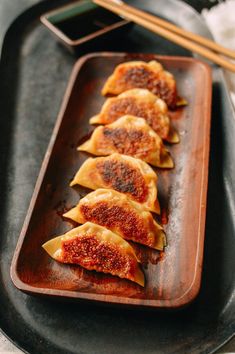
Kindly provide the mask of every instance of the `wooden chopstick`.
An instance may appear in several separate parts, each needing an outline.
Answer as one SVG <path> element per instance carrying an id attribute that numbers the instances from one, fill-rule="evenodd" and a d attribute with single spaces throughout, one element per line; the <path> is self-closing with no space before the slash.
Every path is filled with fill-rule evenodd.
<path id="1" fill-rule="evenodd" d="M 235 64 L 225 59 L 214 52 L 204 47 L 204 40 L 211 42 L 209 45 L 213 44 L 214 49 L 216 45 L 216 51 L 221 53 L 221 47 L 214 42 L 194 34 L 197 38 L 201 45 L 198 44 L 191 40 L 191 33 L 183 30 L 174 25 L 169 24 L 164 20 L 165 28 L 160 26 L 160 22 L 156 21 L 156 17 L 145 12 L 125 4 L 119 0 L 117 2 L 112 0 L 93 0 L 93 2 L 111 11 L 128 19 L 165 38 L 183 47 L 199 54 L 213 62 L 231 71 L 235 72 Z M 177 34 L 176 31 L 172 32 L 172 26 L 177 29 Z M 231 57 L 231 52 L 234 58 L 235 54 L 230 50 L 229 53 Z M 184 37 L 180 36 L 182 30 L 184 33 Z M 225 54 L 226 48 L 223 48 L 223 54 Z M 201 42 L 201 37 L 203 40 Z"/>
<path id="2" fill-rule="evenodd" d="M 146 12 L 130 6 L 126 4 L 123 1 L 119 0 L 116 3 L 120 4 L 122 7 L 124 9 L 142 17 L 143 18 L 157 25 L 167 29 L 186 38 L 191 40 L 216 52 L 232 58 L 235 59 L 235 51 L 233 51 L 220 45 L 213 41 L 189 31 L 187 31 L 171 23 L 156 16 L 151 15 Z M 110 2 L 116 2 L 111 0 Z"/>

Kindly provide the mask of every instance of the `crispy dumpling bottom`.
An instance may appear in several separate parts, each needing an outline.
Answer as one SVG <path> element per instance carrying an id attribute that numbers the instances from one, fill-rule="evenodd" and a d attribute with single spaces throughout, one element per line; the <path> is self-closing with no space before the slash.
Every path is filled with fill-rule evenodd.
<path id="1" fill-rule="evenodd" d="M 123 238 L 129 240 L 133 241 L 158 250 L 163 250 L 166 244 L 166 238 L 163 228 L 153 218 L 152 214 L 147 211 L 143 211 L 141 205 L 130 200 L 123 194 L 112 190 L 102 189 L 98 189 L 95 191 L 90 193 L 80 200 L 77 206 L 66 212 L 63 216 L 79 223 L 82 224 L 88 221 L 103 226 L 116 233 Z"/>
<path id="2" fill-rule="evenodd" d="M 133 281 L 142 286 L 144 286 L 144 275 L 138 264 L 138 260 L 132 247 L 124 240 L 119 236 L 103 227 L 88 222 L 85 224 L 73 229 L 65 234 L 52 239 L 43 244 L 42 246 L 53 259 L 62 263 L 77 264 L 89 270 L 94 270 L 98 272 L 108 273 L 113 275 Z"/>
<path id="3" fill-rule="evenodd" d="M 90 139 L 78 147 L 78 150 L 85 151 L 98 156 L 105 156 L 117 153 L 134 157 L 149 163 L 154 166 L 162 168 L 173 168 L 174 164 L 169 152 L 164 146 L 162 140 L 149 126 L 143 118 L 133 117 L 135 116 L 127 115 L 118 119 L 114 122 L 105 126 L 100 126 L 95 129 Z"/>
<path id="4" fill-rule="evenodd" d="M 70 184 L 72 186 L 79 184 L 85 187 L 95 190 L 99 188 L 105 188 L 112 189 L 125 194 L 132 200 L 141 204 L 142 208 L 160 214 L 160 206 L 157 197 L 157 175 L 148 164 L 141 160 L 128 156 L 116 153 L 106 157 L 88 158 L 79 169 L 74 178 Z"/>
<path id="5" fill-rule="evenodd" d="M 127 115 L 132 115 L 137 117 L 144 118 L 154 131 L 163 139 L 171 143 L 179 143 L 179 136 L 170 123 L 170 120 L 168 116 L 168 109 L 166 103 L 161 99 L 146 89 L 129 89 L 116 97 L 108 98 L 103 105 L 99 114 L 93 116 L 90 120 L 90 124 L 109 124 L 115 121 L 122 116 Z"/>
<path id="6" fill-rule="evenodd" d="M 178 99 L 177 89 L 176 86 L 176 82 L 172 74 L 164 70 L 161 64 L 155 60 L 153 60 L 147 63 L 143 61 L 132 61 L 119 64 L 114 70 L 114 71 L 105 83 L 102 89 L 102 95 L 106 96 L 109 95 L 117 95 L 123 92 L 133 88 L 140 88 L 147 89 L 165 101 L 169 107 L 173 109 L 177 107 Z M 180 98 L 180 104 L 182 105 L 183 102 Z"/>

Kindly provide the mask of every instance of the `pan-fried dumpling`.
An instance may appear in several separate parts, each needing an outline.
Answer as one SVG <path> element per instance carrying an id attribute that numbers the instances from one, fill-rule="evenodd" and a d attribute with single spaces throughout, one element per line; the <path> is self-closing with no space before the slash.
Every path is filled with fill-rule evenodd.
<path id="1" fill-rule="evenodd" d="M 91 189 L 105 188 L 112 189 L 125 194 L 131 199 L 141 204 L 143 209 L 159 213 L 160 211 L 159 203 L 157 197 L 157 175 L 148 164 L 141 160 L 116 153 L 106 157 L 89 158 L 85 161 L 76 174 L 70 185 L 71 186 L 78 184 Z"/>
<path id="2" fill-rule="evenodd" d="M 144 286 L 144 276 L 138 264 L 138 260 L 132 247 L 124 240 L 119 236 L 103 227 L 88 222 L 85 224 L 73 229 L 65 234 L 52 239 L 47 242 L 42 246 L 52 258 L 62 263 L 77 264 L 89 270 L 94 270 L 99 272 L 108 273 L 119 277 L 128 279 L 137 283 L 142 286 Z"/>
<path id="3" fill-rule="evenodd" d="M 104 189 L 98 189 L 95 191 L 90 193 L 80 200 L 77 206 L 66 212 L 63 216 L 77 222 L 82 224 L 88 221 L 101 225 L 116 233 L 125 239 L 133 241 L 162 251 L 166 245 L 165 234 L 162 227 L 154 220 L 152 214 L 147 211 L 143 211 L 141 206 L 127 198 L 124 194 L 112 190 Z"/>
<path id="4" fill-rule="evenodd" d="M 127 115 L 120 118 L 111 124 L 104 126 L 100 126 L 95 129 L 90 139 L 78 147 L 78 150 L 85 151 L 98 156 L 109 155 L 116 152 L 122 154 L 131 156 L 138 158 L 155 166 L 165 168 L 171 168 L 174 166 L 173 161 L 169 153 L 163 144 L 161 139 L 149 126 L 143 118 L 139 118 L 129 115 Z"/>
<path id="5" fill-rule="evenodd" d="M 102 95 L 118 95 L 123 92 L 130 89 L 135 88 L 143 88 L 147 89 L 153 93 L 163 99 L 170 108 L 175 108 L 177 104 L 177 93 L 176 82 L 172 74 L 167 71 L 165 71 L 160 63 L 154 60 L 147 63 L 142 61 L 132 61 L 120 64 L 115 69 L 113 73 L 107 80 L 102 90 Z"/>
<path id="6" fill-rule="evenodd" d="M 139 117 L 144 118 L 156 133 L 163 139 L 169 142 L 174 143 L 179 142 L 179 136 L 170 125 L 170 120 L 168 116 L 168 109 L 166 103 L 148 90 L 144 89 L 131 89 L 115 97 L 107 99 L 102 108 L 100 113 L 90 119 L 90 124 L 109 124 L 115 121 L 122 116 L 127 114 Z"/>

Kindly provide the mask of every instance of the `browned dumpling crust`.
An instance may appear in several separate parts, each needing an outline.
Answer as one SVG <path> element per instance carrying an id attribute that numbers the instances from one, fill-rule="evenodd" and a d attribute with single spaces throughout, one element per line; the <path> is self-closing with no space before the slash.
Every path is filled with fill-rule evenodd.
<path id="1" fill-rule="evenodd" d="M 112 190 L 102 189 L 98 189 L 95 191 L 90 193 L 79 201 L 78 205 L 63 215 L 65 217 L 82 224 L 88 221 L 105 227 L 114 232 L 123 238 L 129 240 L 160 250 L 163 250 L 166 243 L 165 234 L 162 227 L 154 220 L 151 213 L 143 210 L 142 206 L 127 198 L 124 194 Z"/>
<path id="2" fill-rule="evenodd" d="M 102 108 L 100 113 L 90 119 L 90 124 L 109 124 L 115 121 L 123 115 L 131 115 L 143 118 L 161 138 L 169 142 L 174 143 L 179 142 L 179 136 L 173 129 L 170 124 L 170 120 L 168 116 L 168 109 L 166 103 L 161 99 L 146 89 L 130 89 L 119 95 L 118 96 L 107 99 Z"/>
<path id="3" fill-rule="evenodd" d="M 87 223 L 71 230 L 63 235 L 59 236 L 48 241 L 42 246 L 51 257 L 57 261 L 64 263 L 75 264 L 79 265 L 89 270 L 94 270 L 98 272 L 109 273 L 116 276 L 130 280 L 144 287 L 144 276 L 138 264 L 138 260 L 132 247 L 123 239 L 119 236 L 103 227 L 87 222 Z"/>
<path id="4" fill-rule="evenodd" d="M 134 157 L 140 159 L 153 165 L 154 166 L 165 168 L 170 168 L 174 167 L 173 161 L 169 153 L 163 144 L 162 140 L 149 126 L 143 118 L 139 118 L 129 115 L 127 115 L 120 118 L 113 123 L 105 126 L 100 126 L 95 129 L 90 139 L 77 148 L 81 151 L 85 151 L 98 156 L 110 155 L 114 153 L 118 153 Z"/>
<path id="5" fill-rule="evenodd" d="M 112 189 L 125 194 L 134 201 L 141 204 L 142 208 L 156 213 L 160 213 L 160 209 L 157 197 L 157 175 L 149 165 L 143 161 L 132 157 L 116 153 L 106 157 L 88 158 L 79 169 L 70 185 L 71 186 L 78 184 L 91 189 L 105 188 Z"/>
<path id="6" fill-rule="evenodd" d="M 132 61 L 120 64 L 115 69 L 112 75 L 108 79 L 105 84 L 102 90 L 102 95 L 118 95 L 123 92 L 130 89 L 135 88 L 142 88 L 147 89 L 164 100 L 169 107 L 174 109 L 176 107 L 177 103 L 178 94 L 177 93 L 176 82 L 172 74 L 167 71 L 165 71 L 160 63 L 154 60 L 147 63 L 142 61 Z"/>

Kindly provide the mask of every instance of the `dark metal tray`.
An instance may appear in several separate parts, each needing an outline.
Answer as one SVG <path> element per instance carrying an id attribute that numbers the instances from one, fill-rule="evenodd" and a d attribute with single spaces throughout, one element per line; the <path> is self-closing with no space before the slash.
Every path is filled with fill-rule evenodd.
<path id="1" fill-rule="evenodd" d="M 43 157 L 47 147 L 72 67 L 76 59 L 54 41 L 45 28 L 39 24 L 38 17 L 57 3 L 61 4 L 67 1 L 45 1 L 24 12 L 12 25 L 6 34 L 2 50 L 0 92 L 1 124 L 0 128 L 1 140 L 0 158 L 1 206 L 0 273 L 1 280 L 0 303 L 0 328 L 19 346 L 30 353 L 121 353 L 206 353 L 213 352 L 233 335 L 235 328 L 235 283 L 233 273 L 235 262 L 235 236 L 234 204 L 235 186 L 234 147 L 235 125 L 234 114 L 221 71 L 213 68 L 213 99 L 208 201 L 202 286 L 199 296 L 193 304 L 181 311 L 168 313 L 124 310 L 107 308 L 90 305 L 50 301 L 32 297 L 17 291 L 10 280 L 9 269 L 13 253 L 28 206 Z M 151 1 L 133 0 L 129 2 L 165 17 L 195 32 L 209 36 L 207 29 L 199 16 L 189 6 L 174 0 L 165 0 Z M 135 25 L 127 36 L 121 41 L 109 45 L 106 50 L 141 52 L 155 52 L 159 54 L 182 55 L 191 55 L 187 51 L 155 36 Z"/>

